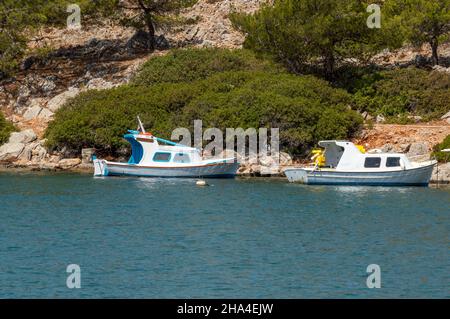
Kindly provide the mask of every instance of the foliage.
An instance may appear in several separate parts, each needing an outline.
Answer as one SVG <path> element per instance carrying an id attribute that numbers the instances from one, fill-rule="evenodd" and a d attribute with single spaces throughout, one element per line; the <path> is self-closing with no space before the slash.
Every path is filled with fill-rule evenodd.
<path id="1" fill-rule="evenodd" d="M 15 0 L 4 0 L 0 2 L 0 78 L 1 78 L 11 73 L 18 66 L 18 61 L 23 55 L 25 51 L 27 38 L 24 34 L 25 29 L 29 32 L 38 25 L 45 20 L 45 16 L 42 15 L 38 9 L 39 1 Z"/>
<path id="2" fill-rule="evenodd" d="M 440 162 L 450 162 L 450 153 L 446 152 L 442 152 L 442 150 L 449 149 L 450 149 L 450 135 L 446 137 L 443 142 L 439 144 L 434 147 L 434 151 L 432 155 Z"/>
<path id="3" fill-rule="evenodd" d="M 335 76 L 336 66 L 353 62 L 366 62 L 382 48 L 388 46 L 401 46 L 401 40 L 397 38 L 398 33 L 390 31 L 390 25 L 386 22 L 383 26 L 384 32 L 368 28 L 367 21 L 369 14 L 366 7 L 375 1 L 348 0 L 275 0 L 273 5 L 267 4 L 259 11 L 253 15 L 233 14 L 231 18 L 235 26 L 247 35 L 245 47 L 262 54 L 269 54 L 282 63 L 295 73 L 314 72 L 318 65 L 322 65 L 320 72 L 326 75 L 329 80 Z"/>
<path id="4" fill-rule="evenodd" d="M 406 30 L 405 37 L 412 43 L 419 46 L 426 44 L 431 45 L 433 56 L 433 65 L 439 64 L 438 48 L 440 44 L 450 39 L 450 0 L 389 0 L 390 8 L 398 13 Z"/>
<path id="5" fill-rule="evenodd" d="M 436 119 L 440 117 L 448 111 L 448 101 L 450 101 L 450 75 L 443 72 L 430 72 L 412 67 L 387 71 L 375 72 L 362 77 L 354 86 L 354 104 L 359 111 L 366 111 L 371 114 L 381 114 L 392 119 L 389 120 L 399 123 L 408 115 L 414 115 L 421 116 L 426 120 Z"/>
<path id="6" fill-rule="evenodd" d="M 217 127 L 225 132 L 225 128 L 274 127 L 280 128 L 282 148 L 297 154 L 303 154 L 320 139 L 347 138 L 353 135 L 360 127 L 362 120 L 355 112 L 350 110 L 351 96 L 343 90 L 332 88 L 327 82 L 311 76 L 295 76 L 280 71 L 274 72 L 266 70 L 263 62 L 258 70 L 255 57 L 245 56 L 250 53 L 228 51 L 218 52 L 218 56 L 228 56 L 228 59 L 209 59 L 202 68 L 191 68 L 184 79 L 176 70 L 183 70 L 182 64 L 201 65 L 205 53 L 211 53 L 210 49 L 200 52 L 176 54 L 172 57 L 155 58 L 161 61 L 151 62 L 162 70 L 176 65 L 173 77 L 149 75 L 149 79 L 145 80 L 147 65 L 132 85 L 124 86 L 110 90 L 86 92 L 72 100 L 58 111 L 46 132 L 49 146 L 53 148 L 67 148 L 79 152 L 82 147 L 95 147 L 103 152 L 114 155 L 127 144 L 121 137 L 128 129 L 136 127 L 135 117 L 139 114 L 150 131 L 157 135 L 170 138 L 172 130 L 178 127 L 192 127 L 193 120 L 202 119 L 204 127 Z M 195 56 L 201 60 L 186 59 L 183 63 L 177 60 L 176 56 L 189 57 Z M 230 64 L 230 54 L 236 55 L 231 61 L 243 61 Z"/>
<path id="7" fill-rule="evenodd" d="M 0 111 L 0 145 L 1 145 L 7 142 L 11 133 L 11 132 L 15 131 L 15 129 L 12 123 L 8 122 L 4 117 L 2 113 Z"/>
<path id="8" fill-rule="evenodd" d="M 107 0 L 101 5 L 96 6 L 102 8 L 104 12 L 109 12 L 109 15 L 124 25 L 133 27 L 139 30 L 143 30 L 146 29 L 149 35 L 150 49 L 155 49 L 155 33 L 157 28 L 162 29 L 182 23 L 184 22 L 179 16 L 180 11 L 195 4 L 199 0 L 131 0 L 127 1 L 113 0 Z"/>
<path id="9" fill-rule="evenodd" d="M 279 67 L 267 60 L 259 59 L 254 56 L 250 51 L 244 50 L 208 49 L 203 49 L 199 50 L 193 49 L 178 49 L 172 51 L 165 56 L 147 61 L 143 66 L 138 75 L 133 79 L 132 83 L 136 85 L 150 85 L 160 83 L 171 83 L 188 82 L 196 80 L 204 79 L 217 72 L 247 70 L 275 72 L 280 71 Z"/>
<path id="10" fill-rule="evenodd" d="M 2 0 L 0 3 L 0 78 L 7 76 L 14 72 L 17 68 L 22 57 L 26 54 L 27 46 L 27 42 L 37 29 L 43 25 L 53 25 L 60 26 L 65 25 L 68 16 L 67 9 L 67 5 L 75 3 L 70 0 L 55 0 L 51 1 L 41 0 Z M 95 23 L 97 17 L 101 14 L 106 14 L 103 8 L 105 8 L 107 3 L 111 3 L 114 0 L 99 0 L 95 3 L 90 0 L 80 0 L 76 2 L 80 7 L 84 19 L 91 23 Z"/>

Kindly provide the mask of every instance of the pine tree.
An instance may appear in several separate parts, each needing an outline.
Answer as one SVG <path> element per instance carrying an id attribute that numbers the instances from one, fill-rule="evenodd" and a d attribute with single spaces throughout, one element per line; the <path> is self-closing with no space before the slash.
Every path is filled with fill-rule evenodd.
<path id="1" fill-rule="evenodd" d="M 42 22 L 46 18 L 37 10 L 38 1 L 16 0 L 2 0 L 0 3 L 0 78 L 9 74 L 17 67 L 18 61 L 25 52 L 27 39 L 25 35 L 25 29 L 30 32 Z"/>
<path id="2" fill-rule="evenodd" d="M 74 2 L 71 0 L 55 0 L 51 1 L 43 0 L 0 0 L 0 78 L 10 75 L 16 70 L 21 59 L 27 51 L 27 42 L 34 32 L 44 25 L 65 26 L 67 19 L 67 6 Z M 78 0 L 77 3 L 81 8 L 83 16 L 87 19 L 91 18 L 92 23 L 93 18 L 104 12 L 102 11 L 106 4 L 111 4 L 113 0 L 97 0 L 95 3 L 90 0 Z"/>
<path id="3" fill-rule="evenodd" d="M 155 37 L 156 29 L 169 26 L 177 21 L 177 15 L 180 13 L 181 9 L 189 7 L 195 4 L 198 0 L 128 0 L 124 1 L 118 0 L 113 0 L 106 4 L 111 14 L 119 20 L 122 24 L 134 27 L 139 30 L 143 30 L 146 29 L 149 35 L 150 45 L 152 51 L 155 47 Z"/>
<path id="4" fill-rule="evenodd" d="M 327 79 L 333 79 L 337 66 L 355 61 L 362 62 L 367 62 L 372 56 L 389 43 L 398 43 L 388 30 L 388 24 L 383 24 L 382 30 L 368 28 L 367 21 L 370 15 L 367 11 L 367 6 L 375 1 L 351 0 L 275 0 L 273 5 L 266 5 L 258 12 L 252 15 L 234 14 L 232 20 L 235 26 L 247 35 L 244 46 L 257 52 L 270 54 L 283 63 L 292 71 L 298 73 L 309 71 L 319 64 Z"/>
<path id="5" fill-rule="evenodd" d="M 439 45 L 450 39 L 450 0 L 389 0 L 394 2 L 396 7 L 401 13 L 403 24 L 407 27 L 408 31 L 407 36 L 411 43 L 420 46 L 424 44 L 429 44 L 432 50 L 432 61 L 433 65 L 439 65 L 439 55 L 438 53 Z"/>

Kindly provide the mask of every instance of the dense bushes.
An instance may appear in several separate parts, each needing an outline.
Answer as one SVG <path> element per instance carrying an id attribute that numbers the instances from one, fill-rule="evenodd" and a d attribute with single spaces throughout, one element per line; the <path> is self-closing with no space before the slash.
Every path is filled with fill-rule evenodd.
<path id="1" fill-rule="evenodd" d="M 1 145 L 7 142 L 12 131 L 13 132 L 15 130 L 14 126 L 4 118 L 3 114 L 0 111 L 0 145 Z"/>
<path id="2" fill-rule="evenodd" d="M 450 149 L 450 135 L 446 137 L 442 143 L 435 146 L 434 149 L 433 156 L 440 162 L 450 162 L 450 153 L 446 152 L 442 152 L 442 150 L 449 149 Z"/>
<path id="3" fill-rule="evenodd" d="M 212 49 L 194 50 L 174 50 L 166 56 L 152 59 L 145 63 L 139 74 L 133 80 L 133 85 L 151 85 L 161 83 L 173 83 L 186 82 L 203 79 L 215 73 L 227 71 L 237 71 L 246 70 L 275 72 L 281 70 L 272 63 L 267 60 L 257 59 L 250 51 L 244 50 L 230 50 L 211 48 Z"/>
<path id="4" fill-rule="evenodd" d="M 121 137 L 127 129 L 136 127 L 135 116 L 139 114 L 150 131 L 164 137 L 170 137 L 172 130 L 178 127 L 192 128 L 193 120 L 202 119 L 204 128 L 211 127 L 224 128 L 275 127 L 280 128 L 282 148 L 297 154 L 302 154 L 320 139 L 347 138 L 358 130 L 362 121 L 359 115 L 349 109 L 352 100 L 350 95 L 343 90 L 332 88 L 327 82 L 311 76 L 295 76 L 283 72 L 267 62 L 260 61 L 245 51 L 209 50 L 192 50 L 184 52 L 178 51 L 168 56 L 155 59 L 145 65 L 142 72 L 134 79 L 133 84 L 109 90 L 87 92 L 72 100 L 56 113 L 54 122 L 49 125 L 46 135 L 50 147 L 63 149 L 63 147 L 79 152 L 82 147 L 93 147 L 113 155 L 127 144 Z"/>
<path id="5" fill-rule="evenodd" d="M 385 116 L 392 122 L 398 122 L 410 115 L 416 115 L 421 116 L 426 120 L 437 119 L 448 111 L 450 96 L 450 75 L 442 72 L 430 72 L 412 67 L 409 68 L 378 72 L 371 73 L 362 77 L 355 85 L 354 92 L 354 101 L 357 109 L 361 111 L 366 111 L 374 115 L 381 114 Z"/>

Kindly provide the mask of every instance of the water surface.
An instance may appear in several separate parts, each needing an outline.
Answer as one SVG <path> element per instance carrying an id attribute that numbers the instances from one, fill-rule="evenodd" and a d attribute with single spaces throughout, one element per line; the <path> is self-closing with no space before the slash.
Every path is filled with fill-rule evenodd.
<path id="1" fill-rule="evenodd" d="M 54 297 L 61 298 L 318 298 L 378 298 L 393 297 L 450 298 L 450 188 L 399 188 L 308 186 L 288 184 L 284 180 L 262 179 L 210 180 L 211 187 L 197 188 L 194 180 L 184 179 L 93 178 L 86 174 L 0 174 L 0 298 Z M 366 285 L 366 266 L 378 263 L 382 272 L 382 289 L 368 289 Z M 66 266 L 77 263 L 81 268 L 81 289 L 67 289 L 66 284 Z"/>

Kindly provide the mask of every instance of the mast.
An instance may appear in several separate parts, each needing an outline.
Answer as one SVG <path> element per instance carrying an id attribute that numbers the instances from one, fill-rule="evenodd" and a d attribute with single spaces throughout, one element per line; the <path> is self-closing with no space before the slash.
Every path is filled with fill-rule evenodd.
<path id="1" fill-rule="evenodd" d="M 144 134 L 146 133 L 145 129 L 139 116 L 138 114 L 137 118 L 140 131 Z"/>

